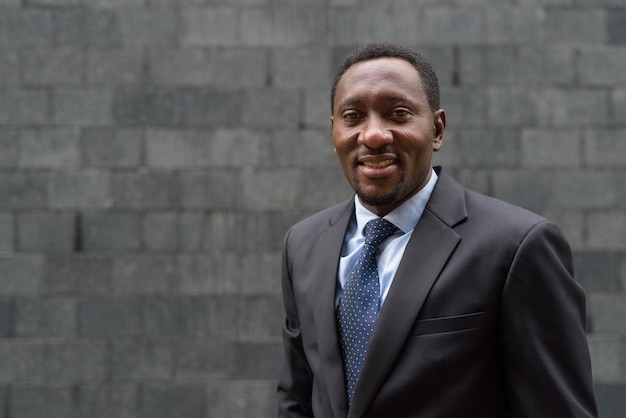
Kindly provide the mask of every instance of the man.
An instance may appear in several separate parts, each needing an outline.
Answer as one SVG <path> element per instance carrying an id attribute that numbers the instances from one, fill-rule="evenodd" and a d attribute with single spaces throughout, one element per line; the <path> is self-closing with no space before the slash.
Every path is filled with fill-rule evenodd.
<path id="1" fill-rule="evenodd" d="M 533 213 L 462 188 L 442 167 L 432 168 L 432 155 L 442 147 L 446 122 L 445 110 L 439 108 L 438 80 L 430 65 L 416 52 L 396 45 L 372 44 L 356 50 L 339 68 L 331 93 L 332 131 L 335 151 L 347 179 L 356 193 L 356 197 L 309 217 L 289 229 L 284 242 L 282 285 L 286 317 L 283 332 L 285 362 L 278 386 L 279 417 L 337 417 L 538 418 L 597 417 L 585 331 L 585 304 L 583 291 L 573 278 L 571 250 L 557 226 Z"/>

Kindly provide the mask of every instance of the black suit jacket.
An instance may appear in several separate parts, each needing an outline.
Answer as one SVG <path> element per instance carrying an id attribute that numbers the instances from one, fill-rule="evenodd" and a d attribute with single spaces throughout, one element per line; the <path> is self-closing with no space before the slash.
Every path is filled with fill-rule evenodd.
<path id="1" fill-rule="evenodd" d="M 318 213 L 293 226 L 286 235 L 284 246 L 282 284 L 286 317 L 283 330 L 284 366 L 278 386 L 279 417 L 403 417 L 464 418 L 516 417 L 537 418 L 595 417 L 597 413 L 593 394 L 590 362 L 585 330 L 585 303 L 583 291 L 573 277 L 571 251 L 560 231 L 554 224 L 531 212 L 464 189 L 445 172 L 439 170 L 439 180 L 407 246 L 373 333 L 350 409 L 347 405 L 341 355 L 337 335 L 335 304 L 338 262 L 345 232 L 355 208 L 352 199 Z"/>

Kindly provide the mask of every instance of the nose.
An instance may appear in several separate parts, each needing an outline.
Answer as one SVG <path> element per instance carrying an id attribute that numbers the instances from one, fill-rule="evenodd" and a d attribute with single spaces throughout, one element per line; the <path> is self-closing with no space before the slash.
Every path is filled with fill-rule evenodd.
<path id="1" fill-rule="evenodd" d="M 370 149 L 378 149 L 392 142 L 393 138 L 392 132 L 387 129 L 384 119 L 378 116 L 374 115 L 372 116 L 368 116 L 359 137 L 358 143 Z"/>

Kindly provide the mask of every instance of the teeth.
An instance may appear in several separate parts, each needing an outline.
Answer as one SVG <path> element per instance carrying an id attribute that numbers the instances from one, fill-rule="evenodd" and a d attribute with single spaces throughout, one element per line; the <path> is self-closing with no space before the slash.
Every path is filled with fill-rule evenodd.
<path id="1" fill-rule="evenodd" d="M 368 167 L 377 168 L 382 168 L 390 165 L 393 164 L 393 160 L 384 160 L 386 161 L 376 162 L 364 162 L 364 165 Z"/>

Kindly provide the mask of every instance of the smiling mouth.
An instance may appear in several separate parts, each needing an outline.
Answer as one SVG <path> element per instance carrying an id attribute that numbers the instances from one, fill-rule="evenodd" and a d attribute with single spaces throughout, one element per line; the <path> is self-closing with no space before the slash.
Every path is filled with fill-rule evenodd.
<path id="1" fill-rule="evenodd" d="M 389 160 L 377 161 L 379 162 L 369 161 L 363 161 L 362 164 L 367 167 L 376 168 L 383 168 L 393 164 L 396 161 L 392 159 L 387 159 Z"/>

